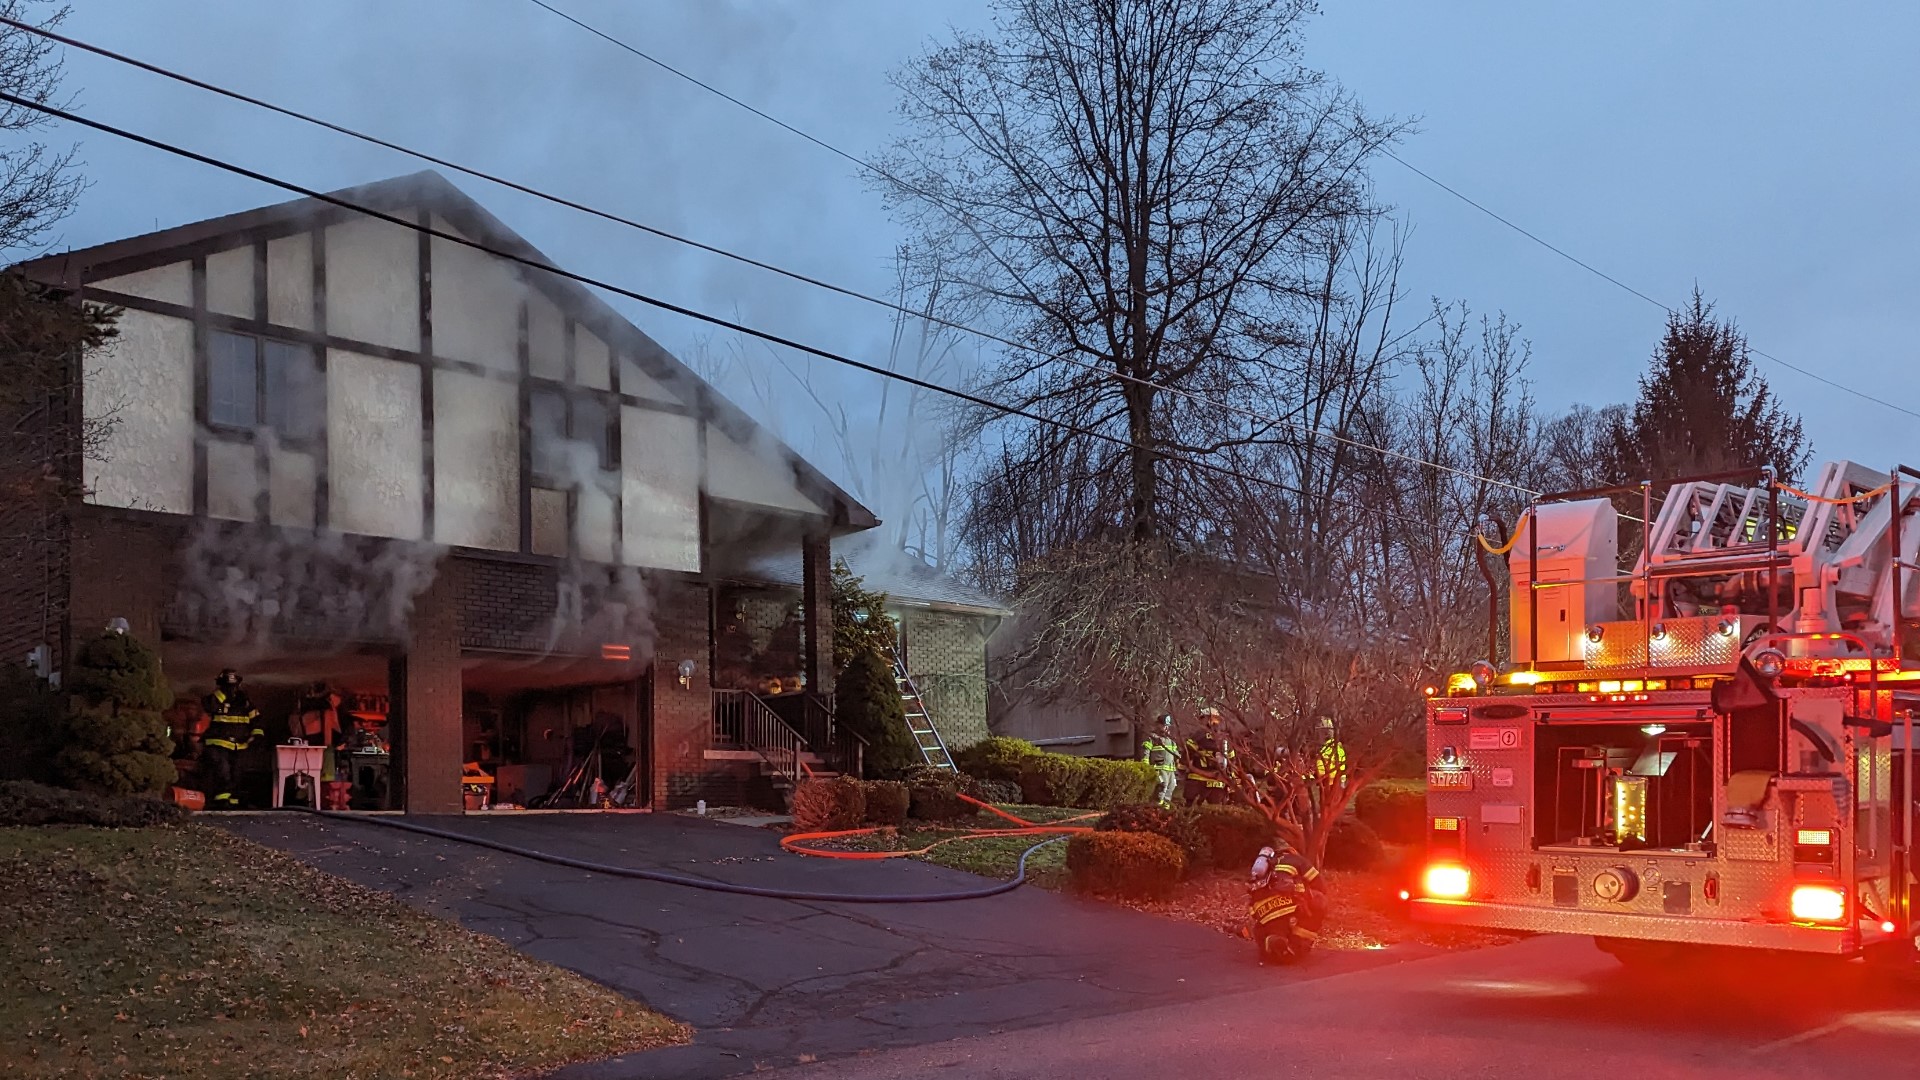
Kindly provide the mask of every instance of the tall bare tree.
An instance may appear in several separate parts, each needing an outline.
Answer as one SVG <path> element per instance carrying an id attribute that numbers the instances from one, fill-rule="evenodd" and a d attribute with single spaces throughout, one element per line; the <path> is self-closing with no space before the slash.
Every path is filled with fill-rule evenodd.
<path id="1" fill-rule="evenodd" d="M 1118 533 L 1144 541 L 1186 533 L 1178 489 L 1193 479 L 1167 456 L 1206 456 L 1272 438 L 1278 425 L 1238 417 L 1181 395 L 1181 390 L 1228 398 L 1256 395 L 1286 372 L 1282 357 L 1301 336 L 1301 296 L 1315 291 L 1308 269 L 1330 234 L 1377 212 L 1365 184 L 1364 161 L 1398 129 L 1367 117 L 1350 96 L 1301 62 L 1298 37 L 1313 5 L 1303 0 L 1002 0 L 992 35 L 962 34 L 895 71 L 906 131 L 884 163 L 884 190 L 898 214 L 1026 349 L 1009 351 L 992 381 L 1003 401 L 1119 437 L 1122 447 L 1092 441 L 1069 454 L 1082 469 L 1082 535 Z M 1060 451 L 1060 436 L 1028 432 L 1003 440 L 1015 471 Z"/>
<path id="2" fill-rule="evenodd" d="M 0 566 L 0 648 L 11 658 L 40 643 L 59 647 L 57 632 L 64 618 L 57 584 L 64 570 L 63 541 L 72 504 L 83 494 L 84 461 L 104 454 L 113 424 L 113 409 L 95 401 L 81 419 L 82 354 L 111 338 L 114 311 L 76 302 L 8 271 L 0 281 L 0 431 Z M 49 121 L 24 105 L 0 105 L 0 246 L 9 260 L 37 254 L 55 226 L 70 213 L 84 187 L 72 147 L 54 147 L 40 138 Z M 26 101 L 57 104 L 63 73 L 61 57 L 49 39 L 0 24 L 0 89 Z M 67 7 L 42 0 L 0 0 L 0 17 L 47 26 L 58 25 L 67 15 Z"/>

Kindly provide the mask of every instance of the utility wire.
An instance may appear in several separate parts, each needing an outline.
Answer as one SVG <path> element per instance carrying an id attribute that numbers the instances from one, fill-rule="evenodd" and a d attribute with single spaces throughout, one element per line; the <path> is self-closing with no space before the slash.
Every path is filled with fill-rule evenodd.
<path id="1" fill-rule="evenodd" d="M 234 163 L 1 90 L 0 101 L 281 189 L 312 200 L 466 247 L 541 273 L 557 276 L 653 307 L 878 376 L 965 401 L 976 406 L 1126 448 L 1147 450 L 1163 460 L 1311 499 L 1324 497 L 1278 480 L 1253 475 L 1210 461 L 1185 458 L 1107 433 L 1035 413 L 966 391 L 872 364 L 678 304 L 493 246 Z M 1329 505 L 1355 510 L 1417 528 L 1429 528 L 1433 524 L 1355 501 L 1327 498 Z"/>
<path id="2" fill-rule="evenodd" d="M 888 172 L 877 165 L 783 121 L 541 0 L 528 0 L 535 5 L 716 96 L 901 187 L 927 198 L 934 197 Z M 1500 224 L 1594 276 L 1673 316 L 1679 311 L 1551 243 L 1421 169 L 1383 145 L 1379 152 L 1409 171 Z M 1871 403 L 1920 419 L 1920 411 L 1885 400 L 1749 345 L 1750 352 L 1788 370 Z"/>
<path id="3" fill-rule="evenodd" d="M 276 113 L 535 198 L 822 289 L 981 338 L 1022 353 L 1075 366 L 1104 378 L 1144 387 L 1262 423 L 1284 427 L 1397 460 L 1531 496 L 1542 494 L 1523 486 L 1344 436 L 1292 419 L 1270 415 L 1230 401 L 1124 373 L 1066 354 L 1050 354 L 986 330 L 794 271 L 538 189 L 534 187 L 206 81 L 39 26 L 0 15 L 1 23 L 195 88 Z M 621 45 L 665 69 L 822 146 L 827 145 L 631 47 Z M 530 1 L 618 45 L 622 43 L 538 0 Z M 903 186 L 912 187 L 873 166 L 839 151 L 835 151 Z"/>

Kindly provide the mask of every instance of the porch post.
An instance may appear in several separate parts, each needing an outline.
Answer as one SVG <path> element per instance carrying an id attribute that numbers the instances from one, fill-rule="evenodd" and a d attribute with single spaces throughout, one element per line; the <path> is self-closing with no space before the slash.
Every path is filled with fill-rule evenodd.
<path id="1" fill-rule="evenodd" d="M 802 598 L 804 617 L 802 632 L 803 665 L 808 691 L 822 695 L 832 694 L 834 674 L 832 651 L 831 570 L 832 564 L 829 535 L 809 534 L 802 542 L 803 567 Z"/>

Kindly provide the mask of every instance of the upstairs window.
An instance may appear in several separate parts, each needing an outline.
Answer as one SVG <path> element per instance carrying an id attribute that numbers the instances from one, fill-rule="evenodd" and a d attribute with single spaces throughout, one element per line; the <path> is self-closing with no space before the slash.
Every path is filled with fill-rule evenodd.
<path id="1" fill-rule="evenodd" d="M 268 428 L 283 442 L 300 443 L 314 438 L 322 428 L 325 400 L 313 347 L 214 329 L 209 336 L 208 419 L 214 427 L 250 431 Z"/>
<path id="2" fill-rule="evenodd" d="M 613 413 L 604 399 L 588 396 L 569 397 L 558 390 L 538 389 L 531 393 L 529 421 L 533 471 L 538 485 L 546 487 L 571 487 L 579 478 L 575 474 L 591 466 L 605 471 L 614 467 L 613 436 L 614 432 Z"/>

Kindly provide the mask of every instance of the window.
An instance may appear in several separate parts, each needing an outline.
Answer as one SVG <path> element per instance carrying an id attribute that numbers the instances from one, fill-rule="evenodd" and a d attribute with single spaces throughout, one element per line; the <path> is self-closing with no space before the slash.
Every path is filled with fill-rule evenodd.
<path id="1" fill-rule="evenodd" d="M 250 430 L 269 428 L 284 442 L 305 442 L 320 432 L 324 410 L 324 390 L 312 347 L 218 330 L 209 333 L 208 418 L 214 426 Z"/>
<path id="2" fill-rule="evenodd" d="M 569 487 L 579 479 L 576 474 L 588 468 L 610 469 L 614 467 L 613 412 L 607 403 L 598 397 L 580 396 L 570 399 L 558 390 L 538 389 L 531 393 L 529 420 L 534 476 L 541 486 Z"/>

